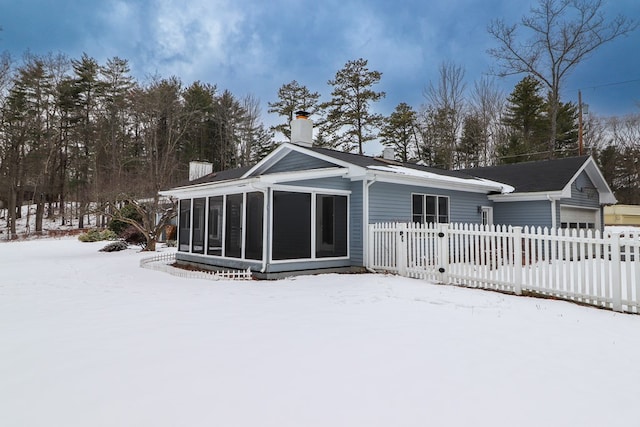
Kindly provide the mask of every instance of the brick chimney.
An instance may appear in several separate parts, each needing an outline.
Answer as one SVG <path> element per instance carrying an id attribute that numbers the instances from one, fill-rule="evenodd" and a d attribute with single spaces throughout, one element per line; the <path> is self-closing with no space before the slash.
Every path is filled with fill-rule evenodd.
<path id="1" fill-rule="evenodd" d="M 305 111 L 295 111 L 296 117 L 291 122 L 291 142 L 298 145 L 310 147 L 313 145 L 313 122 L 309 118 L 309 113 Z"/>

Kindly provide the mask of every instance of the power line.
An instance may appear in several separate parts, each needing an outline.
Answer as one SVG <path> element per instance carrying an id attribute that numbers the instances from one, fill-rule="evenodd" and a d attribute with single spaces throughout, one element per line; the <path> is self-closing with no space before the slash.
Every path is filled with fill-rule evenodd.
<path id="1" fill-rule="evenodd" d="M 629 83 L 640 82 L 640 78 L 636 78 L 638 79 L 634 79 L 623 81 L 614 82 L 601 84 L 600 85 L 588 86 L 576 89 L 571 89 L 571 91 L 573 91 L 583 89 L 595 89 L 605 87 L 627 84 Z"/>

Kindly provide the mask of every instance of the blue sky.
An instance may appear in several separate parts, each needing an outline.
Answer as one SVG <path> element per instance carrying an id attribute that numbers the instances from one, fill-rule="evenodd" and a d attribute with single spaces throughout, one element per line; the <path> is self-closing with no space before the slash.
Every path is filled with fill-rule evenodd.
<path id="1" fill-rule="evenodd" d="M 438 76 L 438 66 L 445 60 L 464 66 L 468 88 L 488 71 L 494 60 L 485 51 L 495 45 L 485 29 L 493 18 L 502 18 L 513 24 L 530 9 L 530 0 L 395 0 L 318 0 L 314 2 L 295 0 L 103 0 L 92 2 L 81 0 L 0 0 L 0 51 L 9 51 L 18 61 L 26 50 L 36 54 L 61 52 L 78 59 L 83 52 L 103 63 L 114 55 L 128 60 L 134 76 L 142 82 L 148 75 L 177 76 L 187 85 L 197 80 L 217 85 L 220 90 L 228 89 L 239 98 L 250 93 L 261 100 L 264 122 L 277 122 L 277 118 L 268 116 L 266 102 L 277 100 L 277 89 L 283 84 L 295 80 L 322 95 L 322 100 L 329 100 L 330 88 L 327 83 L 348 60 L 366 58 L 370 68 L 384 73 L 377 89 L 385 91 L 388 96 L 375 107 L 380 113 L 389 114 L 399 102 L 405 102 L 417 109 L 424 102 L 423 89 Z M 630 36 L 605 45 L 576 69 L 566 82 L 562 95 L 564 101 L 577 101 L 578 88 L 582 90 L 583 99 L 597 115 L 621 115 L 640 112 L 640 29 Z M 640 0 L 609 0 L 603 9 L 609 18 L 621 13 L 636 19 L 640 18 Z M 519 78 L 496 80 L 507 95 Z"/>

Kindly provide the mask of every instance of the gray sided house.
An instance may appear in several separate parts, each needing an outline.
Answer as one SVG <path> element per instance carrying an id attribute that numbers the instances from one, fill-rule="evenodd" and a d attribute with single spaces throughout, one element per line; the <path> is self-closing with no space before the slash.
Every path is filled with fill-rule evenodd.
<path id="1" fill-rule="evenodd" d="M 494 207 L 493 223 L 522 226 L 536 226 L 552 228 L 563 228 L 604 229 L 603 206 L 613 204 L 617 202 L 602 174 L 591 156 L 581 156 L 568 158 L 469 169 L 462 171 L 474 176 L 506 183 L 514 187 L 514 191 L 507 194 L 496 194 L 488 196 Z"/>
<path id="2" fill-rule="evenodd" d="M 601 204 L 616 202 L 591 157 L 583 157 L 569 163 L 573 171 L 560 189 L 548 191 L 550 199 L 538 197 L 538 190 L 518 189 L 519 182 L 485 176 L 491 168 L 468 171 L 447 171 L 409 163 L 342 152 L 312 146 L 312 122 L 303 117 L 292 121 L 292 143 L 283 143 L 255 166 L 212 173 L 161 193 L 179 199 L 178 240 L 177 262 L 224 268 L 251 269 L 257 277 L 271 277 L 303 271 L 310 272 L 331 269 L 359 269 L 366 265 L 368 243 L 366 225 L 379 222 L 462 223 L 504 223 L 557 226 L 566 218 L 567 226 L 597 227 L 601 224 Z M 593 214 L 590 220 L 566 217 L 568 212 L 577 214 L 588 212 Z M 541 169 L 524 166 L 522 174 Z"/>

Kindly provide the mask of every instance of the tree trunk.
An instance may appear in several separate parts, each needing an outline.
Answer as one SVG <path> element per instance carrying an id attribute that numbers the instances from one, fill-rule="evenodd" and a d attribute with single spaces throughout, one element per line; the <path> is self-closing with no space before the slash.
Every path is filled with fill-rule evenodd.
<path id="1" fill-rule="evenodd" d="M 147 243 L 143 251 L 156 251 L 157 238 L 148 238 L 147 241 Z"/>
<path id="2" fill-rule="evenodd" d="M 44 206 L 44 202 L 43 197 L 39 197 L 37 202 L 36 209 L 35 227 L 35 231 L 41 233 L 43 230 L 43 226 Z"/>
<path id="3" fill-rule="evenodd" d="M 15 187 L 10 189 L 9 197 L 8 212 L 8 216 L 10 228 L 9 233 L 9 238 L 12 239 L 16 236 L 16 229 L 17 211 L 16 207 L 17 201 L 17 191 Z"/>

